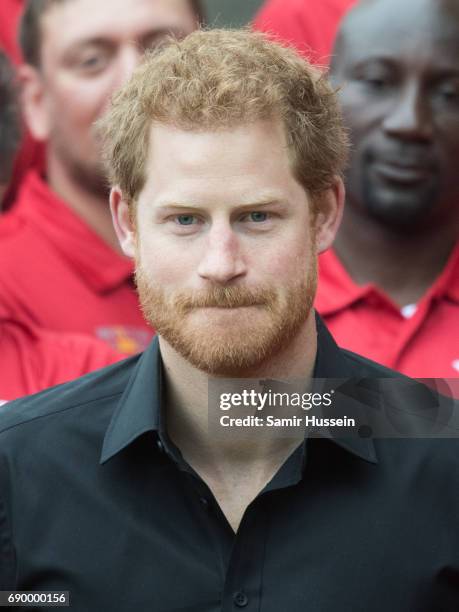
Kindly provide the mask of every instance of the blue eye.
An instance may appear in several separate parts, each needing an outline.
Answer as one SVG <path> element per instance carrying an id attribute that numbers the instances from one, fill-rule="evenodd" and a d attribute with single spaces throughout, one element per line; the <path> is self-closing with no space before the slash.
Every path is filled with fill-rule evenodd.
<path id="1" fill-rule="evenodd" d="M 192 215 L 178 215 L 177 220 L 179 224 L 180 225 L 187 226 L 192 225 L 196 218 Z"/>
<path id="2" fill-rule="evenodd" d="M 83 66 L 86 67 L 90 68 L 98 64 L 99 61 L 100 63 L 100 58 L 95 56 L 93 57 L 92 57 L 85 59 L 82 63 Z"/>
<path id="3" fill-rule="evenodd" d="M 257 223 L 266 221 L 268 217 L 267 213 L 261 212 L 254 212 L 250 214 L 250 220 Z"/>

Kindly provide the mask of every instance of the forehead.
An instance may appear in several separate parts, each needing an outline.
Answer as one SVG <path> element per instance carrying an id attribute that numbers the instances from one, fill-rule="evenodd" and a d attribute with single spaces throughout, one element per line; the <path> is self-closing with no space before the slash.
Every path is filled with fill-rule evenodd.
<path id="1" fill-rule="evenodd" d="M 435 0 L 369 0 L 351 14 L 342 29 L 342 43 L 339 48 L 338 65 L 351 65 L 362 61 L 374 59 L 389 59 L 393 61 L 410 63 L 418 65 L 452 67 L 458 69 L 459 47 L 459 6 L 454 6 L 453 1 Z"/>
<path id="2" fill-rule="evenodd" d="M 187 27 L 193 22 L 194 17 L 188 0 L 68 0 L 55 4 L 44 14 L 41 25 L 44 45 L 50 43 L 62 47 L 69 47 L 83 39 L 118 38 L 129 38 L 153 30 Z"/>
<path id="3" fill-rule="evenodd" d="M 253 123 L 220 130 L 204 131 L 181 130 L 164 124 L 155 124 L 151 127 L 149 151 L 146 167 L 146 194 L 154 198 L 171 197 L 173 193 L 180 199 L 180 194 L 197 196 L 202 203 L 213 203 L 216 199 L 240 203 L 247 197 L 251 198 L 254 190 L 268 191 L 286 196 L 295 186 L 283 127 L 280 123 L 267 120 L 260 120 Z"/>

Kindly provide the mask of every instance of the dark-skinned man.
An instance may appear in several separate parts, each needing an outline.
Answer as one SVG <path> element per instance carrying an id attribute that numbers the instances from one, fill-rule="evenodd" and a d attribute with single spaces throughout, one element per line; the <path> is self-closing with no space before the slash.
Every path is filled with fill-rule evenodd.
<path id="1" fill-rule="evenodd" d="M 457 171 L 459 154 L 459 8 L 455 1 L 411 0 L 364 0 L 345 18 L 337 40 L 331 70 L 335 85 L 340 86 L 342 107 L 353 145 L 347 176 L 347 197 L 344 219 L 333 250 L 321 256 L 317 306 L 337 340 L 344 346 L 412 376 L 453 378 L 459 373 L 459 251 L 457 245 L 459 218 L 459 184 Z"/>

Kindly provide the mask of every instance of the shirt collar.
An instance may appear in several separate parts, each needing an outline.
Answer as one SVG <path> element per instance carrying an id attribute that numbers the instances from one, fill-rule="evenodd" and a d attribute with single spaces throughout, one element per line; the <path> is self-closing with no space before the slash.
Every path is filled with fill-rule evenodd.
<path id="1" fill-rule="evenodd" d="M 51 242 L 65 260 L 91 288 L 99 293 L 104 293 L 115 289 L 132 278 L 133 268 L 131 260 L 115 251 L 101 238 L 76 214 L 72 210 L 66 202 L 59 198 L 36 172 L 30 172 L 24 182 L 18 200 L 17 213 L 34 226 L 37 231 L 45 235 L 47 241 Z"/>
<path id="2" fill-rule="evenodd" d="M 446 297 L 459 304 L 459 241 L 457 241 L 444 269 L 431 288 L 432 295 L 435 297 Z"/>
<path id="3" fill-rule="evenodd" d="M 129 445 L 146 432 L 162 432 L 164 425 L 161 400 L 162 366 L 158 339 L 156 336 L 146 351 L 139 357 L 127 386 L 117 406 L 105 435 L 100 462 L 104 463 Z M 317 316 L 318 350 L 313 377 L 322 378 L 349 379 L 355 376 L 346 359 L 318 315 Z M 369 462 L 377 463 L 373 440 L 356 437 L 348 438 L 333 438 L 329 436 L 331 440 L 355 455 Z M 348 398 L 350 402 L 356 401 Z"/>
<path id="4" fill-rule="evenodd" d="M 318 311 L 325 317 L 344 309 L 375 292 L 384 295 L 380 289 L 374 284 L 368 284 L 360 286 L 355 283 L 344 267 L 334 251 L 330 249 L 319 257 L 319 272 L 320 280 L 315 304 Z M 447 298 L 459 304 L 459 240 L 453 250 L 442 272 L 425 295 L 425 299 L 434 298 L 440 299 Z M 391 299 L 386 297 L 387 301 Z"/>
<path id="5" fill-rule="evenodd" d="M 335 312 L 348 307 L 352 304 L 366 297 L 374 290 L 374 286 L 369 284 L 361 286 L 357 285 L 350 276 L 333 250 L 330 249 L 319 256 L 319 283 L 315 303 L 317 310 L 325 317 Z"/>
<path id="6" fill-rule="evenodd" d="M 340 385 L 349 382 L 350 394 L 340 393 L 340 401 L 337 407 L 338 412 L 337 417 L 347 413 L 353 413 L 362 414 L 362 410 L 356 395 L 359 389 L 355 371 L 351 366 L 344 353 L 338 346 L 319 315 L 316 312 L 317 337 L 318 335 L 316 361 L 313 374 L 313 379 L 336 379 Z M 355 435 L 344 438 L 335 437 L 329 434 L 322 436 L 333 441 L 337 444 L 360 458 L 372 463 L 378 463 L 373 440 Z"/>
<path id="7" fill-rule="evenodd" d="M 147 349 L 140 357 L 135 366 L 127 386 L 120 399 L 105 435 L 101 456 L 101 463 L 104 463 L 126 447 L 144 433 L 158 431 L 162 428 L 161 417 L 161 390 L 162 368 L 158 337 L 156 336 Z"/>

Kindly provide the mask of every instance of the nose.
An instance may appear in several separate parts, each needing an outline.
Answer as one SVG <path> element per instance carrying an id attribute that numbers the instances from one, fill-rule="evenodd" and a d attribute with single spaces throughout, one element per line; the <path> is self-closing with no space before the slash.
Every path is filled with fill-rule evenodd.
<path id="1" fill-rule="evenodd" d="M 198 268 L 198 273 L 200 277 L 218 284 L 227 284 L 245 275 L 247 270 L 242 251 L 239 238 L 227 221 L 222 223 L 214 224 L 209 231 L 205 247 L 205 251 Z"/>
<path id="2" fill-rule="evenodd" d="M 117 69 L 115 88 L 118 89 L 122 87 L 130 78 L 142 59 L 143 53 L 135 43 L 126 43 L 120 51 Z"/>
<path id="3" fill-rule="evenodd" d="M 433 117 L 428 98 L 418 85 L 413 83 L 402 90 L 400 95 L 387 115 L 383 124 L 384 129 L 387 135 L 397 137 L 401 139 L 424 142 L 430 141 L 433 134 Z"/>

